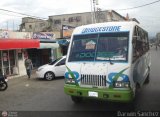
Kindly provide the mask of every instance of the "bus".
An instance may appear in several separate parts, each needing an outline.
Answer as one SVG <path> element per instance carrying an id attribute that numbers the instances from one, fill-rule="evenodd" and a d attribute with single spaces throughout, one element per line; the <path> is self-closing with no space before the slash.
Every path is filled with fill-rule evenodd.
<path id="1" fill-rule="evenodd" d="M 145 83 L 149 83 L 150 66 L 151 66 L 149 46 L 148 33 L 142 28 L 141 28 L 139 24 L 133 21 L 125 21 L 123 22 L 111 22 L 91 24 L 77 27 L 73 32 L 68 50 L 66 61 L 65 83 L 64 88 L 64 92 L 69 95 L 70 95 L 72 100 L 76 103 L 81 102 L 85 98 L 91 98 L 110 101 L 128 102 L 132 102 L 136 95 L 137 89 L 141 87 Z"/>

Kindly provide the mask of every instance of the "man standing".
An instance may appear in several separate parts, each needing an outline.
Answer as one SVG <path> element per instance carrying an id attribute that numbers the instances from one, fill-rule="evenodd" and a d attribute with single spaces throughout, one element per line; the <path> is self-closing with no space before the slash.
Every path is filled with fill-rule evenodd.
<path id="1" fill-rule="evenodd" d="M 31 76 L 31 72 L 33 67 L 31 59 L 30 59 L 27 57 L 26 56 L 25 63 L 26 70 L 29 80 Z"/>

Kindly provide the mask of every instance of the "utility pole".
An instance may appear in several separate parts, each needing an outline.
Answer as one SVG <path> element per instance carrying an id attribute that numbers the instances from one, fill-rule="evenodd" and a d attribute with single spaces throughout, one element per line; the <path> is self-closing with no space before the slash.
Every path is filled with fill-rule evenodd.
<path id="1" fill-rule="evenodd" d="M 96 5 L 98 5 L 98 0 L 91 0 L 91 15 L 92 15 L 92 23 L 96 23 L 97 22 L 96 20 L 98 19 L 96 18 Z M 94 7 L 92 8 L 92 6 Z M 92 10 L 93 9 L 93 10 Z"/>
<path id="2" fill-rule="evenodd" d="M 92 22 L 91 20 L 92 24 L 94 20 L 93 13 L 93 7 L 92 0 L 90 0 L 91 6 L 91 18 Z"/>
<path id="3" fill-rule="evenodd" d="M 8 32 L 8 21 L 6 22 L 7 24 L 7 28 L 6 26 Z"/>
<path id="4" fill-rule="evenodd" d="M 93 0 L 94 13 L 94 23 L 96 23 L 96 4 L 95 0 Z"/>
<path id="5" fill-rule="evenodd" d="M 14 19 L 13 21 L 13 32 L 14 30 Z"/>

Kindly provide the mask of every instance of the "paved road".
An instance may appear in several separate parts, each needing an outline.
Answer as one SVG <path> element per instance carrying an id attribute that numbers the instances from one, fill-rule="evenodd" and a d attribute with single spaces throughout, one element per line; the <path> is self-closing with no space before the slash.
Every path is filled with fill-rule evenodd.
<path id="1" fill-rule="evenodd" d="M 16 78 L 12 79 L 7 83 L 9 83 L 9 87 L 6 91 L 2 92 L 0 92 L 0 110 L 24 111 L 117 111 L 122 110 L 120 111 L 130 110 L 151 111 L 149 110 L 156 111 L 160 110 L 160 58 L 160 50 L 156 51 L 154 50 L 156 49 L 151 49 L 151 62 L 152 60 L 150 79 L 150 83 L 142 87 L 139 92 L 133 107 L 129 104 L 113 103 L 101 101 L 90 100 L 86 100 L 85 99 L 83 103 L 77 105 L 73 103 L 71 99 L 68 95 L 64 94 L 63 88 L 64 82 L 64 78 L 60 78 L 52 81 L 48 81 L 42 80 L 36 78 L 35 74 L 33 74 L 32 79 L 28 80 L 26 76 L 20 78 Z"/>

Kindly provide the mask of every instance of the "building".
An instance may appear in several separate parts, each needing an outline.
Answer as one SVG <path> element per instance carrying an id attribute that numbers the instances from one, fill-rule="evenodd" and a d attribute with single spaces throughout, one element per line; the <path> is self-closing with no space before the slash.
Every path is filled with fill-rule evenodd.
<path id="1" fill-rule="evenodd" d="M 22 22 L 20 26 L 20 31 L 23 32 L 45 32 L 45 28 L 46 30 L 49 26 L 49 25 L 47 20 L 38 19 L 29 17 L 24 17 L 23 19 L 22 17 Z"/>
<path id="2" fill-rule="evenodd" d="M 30 58 L 31 58 L 33 65 L 34 68 L 36 68 L 41 65 L 48 63 L 53 59 L 54 59 L 61 55 L 56 54 L 59 53 L 60 53 L 58 47 L 59 49 L 59 44 L 53 39 L 34 39 L 33 37 L 33 33 L 31 32 L 20 32 L 4 31 L 0 31 L 0 73 L 8 76 L 12 76 L 19 75 L 19 76 L 26 75 L 26 70 L 24 64 L 25 57 L 27 56 Z"/>
<path id="3" fill-rule="evenodd" d="M 49 20 L 47 21 L 51 22 L 50 25 L 51 23 L 51 28 L 53 31 L 57 31 L 63 28 L 61 27 L 64 25 L 66 25 L 75 27 L 79 26 L 93 23 L 92 14 L 91 12 L 85 12 L 83 13 L 67 14 L 59 15 L 49 16 Z M 116 12 L 112 10 L 109 11 L 107 10 L 103 11 L 100 11 L 96 12 L 96 22 L 98 23 L 102 22 L 117 21 L 125 21 L 125 17 L 122 16 Z"/>
<path id="4" fill-rule="evenodd" d="M 159 45 L 160 43 L 160 32 L 156 34 L 156 44 Z"/>
<path id="5" fill-rule="evenodd" d="M 83 25 L 90 24 L 94 22 L 92 18 L 92 15 L 94 15 L 90 12 L 85 12 L 83 13 L 66 14 L 58 15 L 49 16 L 49 19 L 47 20 L 41 20 L 33 18 L 28 17 L 22 18 L 22 23 L 20 26 L 20 31 L 38 32 L 44 31 L 48 32 L 52 32 L 55 34 L 55 38 L 64 38 L 67 34 L 67 37 L 70 33 L 70 36 L 72 32 L 75 27 Z M 103 11 L 99 10 L 96 13 L 96 22 L 98 23 L 102 22 L 117 21 L 125 21 L 126 19 L 126 18 L 122 16 L 113 10 L 107 10 Z M 68 32 L 66 32 L 66 26 L 69 27 L 70 27 Z M 64 28 L 65 30 L 65 31 L 63 30 Z"/>
<path id="6" fill-rule="evenodd" d="M 52 31 L 50 27 L 50 22 L 47 20 L 38 19 L 29 17 L 26 17 L 22 18 L 22 23 L 21 23 L 19 31 L 22 32 L 30 32 L 34 33 L 45 32 L 52 32 Z M 60 36 L 59 30 L 57 33 L 55 30 L 54 34 L 54 38 L 59 38 Z"/>

